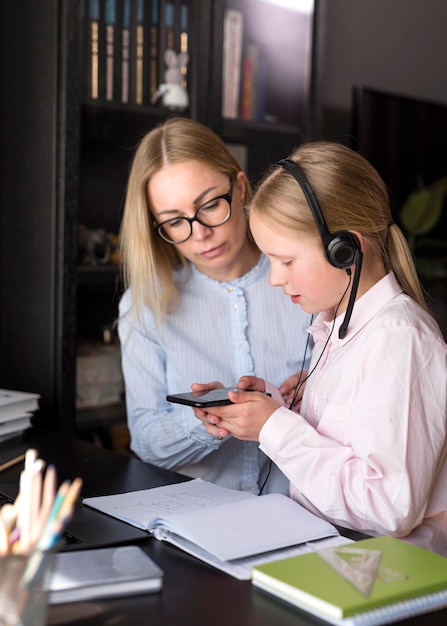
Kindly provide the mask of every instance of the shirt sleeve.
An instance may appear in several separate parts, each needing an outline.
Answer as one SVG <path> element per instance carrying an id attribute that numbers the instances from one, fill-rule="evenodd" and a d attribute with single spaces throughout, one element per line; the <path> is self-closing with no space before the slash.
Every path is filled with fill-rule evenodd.
<path id="1" fill-rule="evenodd" d="M 343 526 L 352 527 L 373 534 L 407 535 L 428 514 L 434 514 L 438 511 L 427 511 L 430 494 L 446 456 L 446 375 L 447 369 L 445 344 L 438 338 L 426 335 L 413 328 L 396 326 L 391 329 L 380 328 L 364 343 L 352 370 L 328 366 L 315 373 L 319 378 L 305 404 L 308 411 L 305 418 L 282 407 L 276 410 L 260 433 L 260 446 L 291 480 L 291 496 L 315 512 Z M 332 402 L 332 396 L 324 396 L 331 381 L 336 388 L 346 386 L 346 391 L 337 397 L 337 402 Z"/>
<path id="2" fill-rule="evenodd" d="M 172 470 L 187 464 L 199 461 L 218 448 L 221 442 L 207 433 L 201 422 L 195 416 L 192 409 L 187 406 L 173 404 L 166 401 L 168 391 L 165 378 L 166 364 L 166 355 L 155 331 L 148 332 L 139 325 L 133 324 L 126 310 L 127 297 L 120 301 L 120 318 L 118 329 L 121 346 L 122 369 L 126 384 L 126 400 L 127 418 L 131 441 L 131 449 L 143 460 Z M 178 389 L 179 393 L 190 389 Z"/>

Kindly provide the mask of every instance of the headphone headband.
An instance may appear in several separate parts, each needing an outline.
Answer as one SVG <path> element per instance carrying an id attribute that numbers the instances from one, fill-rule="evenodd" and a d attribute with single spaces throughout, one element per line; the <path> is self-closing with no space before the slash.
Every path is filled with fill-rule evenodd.
<path id="1" fill-rule="evenodd" d="M 339 269 L 347 269 L 355 263 L 357 254 L 360 250 L 360 245 L 357 237 L 351 232 L 344 230 L 330 233 L 320 206 L 313 190 L 303 170 L 299 164 L 292 160 L 287 158 L 279 161 L 278 164 L 294 177 L 301 189 L 304 195 L 318 229 L 326 256 L 330 264 Z"/>
<path id="2" fill-rule="evenodd" d="M 282 159 L 278 164 L 291 174 L 299 184 L 310 208 L 320 234 L 326 256 L 330 264 L 337 268 L 344 269 L 351 275 L 350 267 L 355 263 L 355 272 L 348 304 L 343 322 L 339 329 L 339 338 L 342 339 L 346 336 L 356 297 L 362 265 L 362 254 L 358 238 L 351 232 L 344 230 L 333 233 L 329 232 L 324 216 L 314 192 L 300 165 L 291 159 Z"/>

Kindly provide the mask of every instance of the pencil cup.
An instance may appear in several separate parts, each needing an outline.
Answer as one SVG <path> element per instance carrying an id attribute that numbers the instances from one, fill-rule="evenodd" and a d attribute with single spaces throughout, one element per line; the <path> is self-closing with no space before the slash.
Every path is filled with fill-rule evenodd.
<path id="1" fill-rule="evenodd" d="M 47 581 L 50 573 L 53 560 L 53 553 L 33 551 L 29 556 L 15 555 L 9 555 L 0 559 L 0 626 L 44 626 L 46 622 L 48 603 Z"/>

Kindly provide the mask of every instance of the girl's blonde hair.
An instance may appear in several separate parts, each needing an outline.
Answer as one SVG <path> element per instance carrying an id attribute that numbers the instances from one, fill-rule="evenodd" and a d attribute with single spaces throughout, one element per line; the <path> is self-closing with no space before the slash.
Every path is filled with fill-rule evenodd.
<path id="1" fill-rule="evenodd" d="M 154 217 L 148 198 L 148 184 L 154 174 L 169 163 L 192 161 L 196 161 L 227 175 L 231 184 L 235 181 L 241 167 L 223 142 L 215 133 L 205 126 L 188 118 L 173 117 L 156 127 L 144 136 L 137 147 L 133 160 L 128 181 L 123 217 L 120 229 L 120 249 L 121 269 L 124 288 L 132 288 L 132 303 L 137 316 L 144 305 L 149 307 L 158 321 L 178 306 L 179 300 L 179 293 L 173 277 L 174 271 L 187 265 L 187 261 L 174 245 L 169 244 L 157 236 L 153 229 Z M 245 199 L 249 201 L 251 197 L 251 188 L 247 179 L 245 194 Z M 255 245 L 249 233 L 247 223 L 247 235 L 253 245 Z"/>
<path id="2" fill-rule="evenodd" d="M 343 230 L 356 231 L 362 234 L 374 254 L 381 258 L 386 269 L 393 271 L 403 291 L 428 311 L 428 306 L 416 270 L 412 254 L 400 228 L 393 222 L 387 189 L 382 179 L 372 165 L 362 156 L 346 146 L 334 142 L 318 141 L 300 145 L 289 157 L 300 165 L 308 179 L 318 201 L 330 232 Z M 275 165 L 267 173 L 254 195 L 249 209 L 273 224 L 277 224 L 290 230 L 311 233 L 319 237 L 317 226 L 303 194 L 294 178 L 281 167 Z"/>

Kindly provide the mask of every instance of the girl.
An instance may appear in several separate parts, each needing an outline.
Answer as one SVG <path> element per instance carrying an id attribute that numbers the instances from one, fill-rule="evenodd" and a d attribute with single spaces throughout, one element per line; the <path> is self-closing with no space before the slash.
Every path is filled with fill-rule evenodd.
<path id="1" fill-rule="evenodd" d="M 270 284 L 281 287 L 293 302 L 316 317 L 310 329 L 315 345 L 299 412 L 290 411 L 282 398 L 272 385 L 252 376 L 241 377 L 237 386 L 273 393 L 271 398 L 259 393 L 229 393 L 234 404 L 196 412 L 210 434 L 260 442 L 260 447 L 291 480 L 291 497 L 332 523 L 373 535 L 385 534 L 401 537 L 447 556 L 447 348 L 438 325 L 429 314 L 406 240 L 391 216 L 386 187 L 373 167 L 355 151 L 335 143 L 317 142 L 300 146 L 288 160 L 270 169 L 250 204 L 250 228 L 259 247 L 270 259 Z M 331 256 L 331 243 L 344 238 L 347 249 L 338 259 Z M 318 213 L 312 203 L 317 203 L 324 220 L 317 225 Z M 196 391 L 214 385 L 192 385 Z"/>

